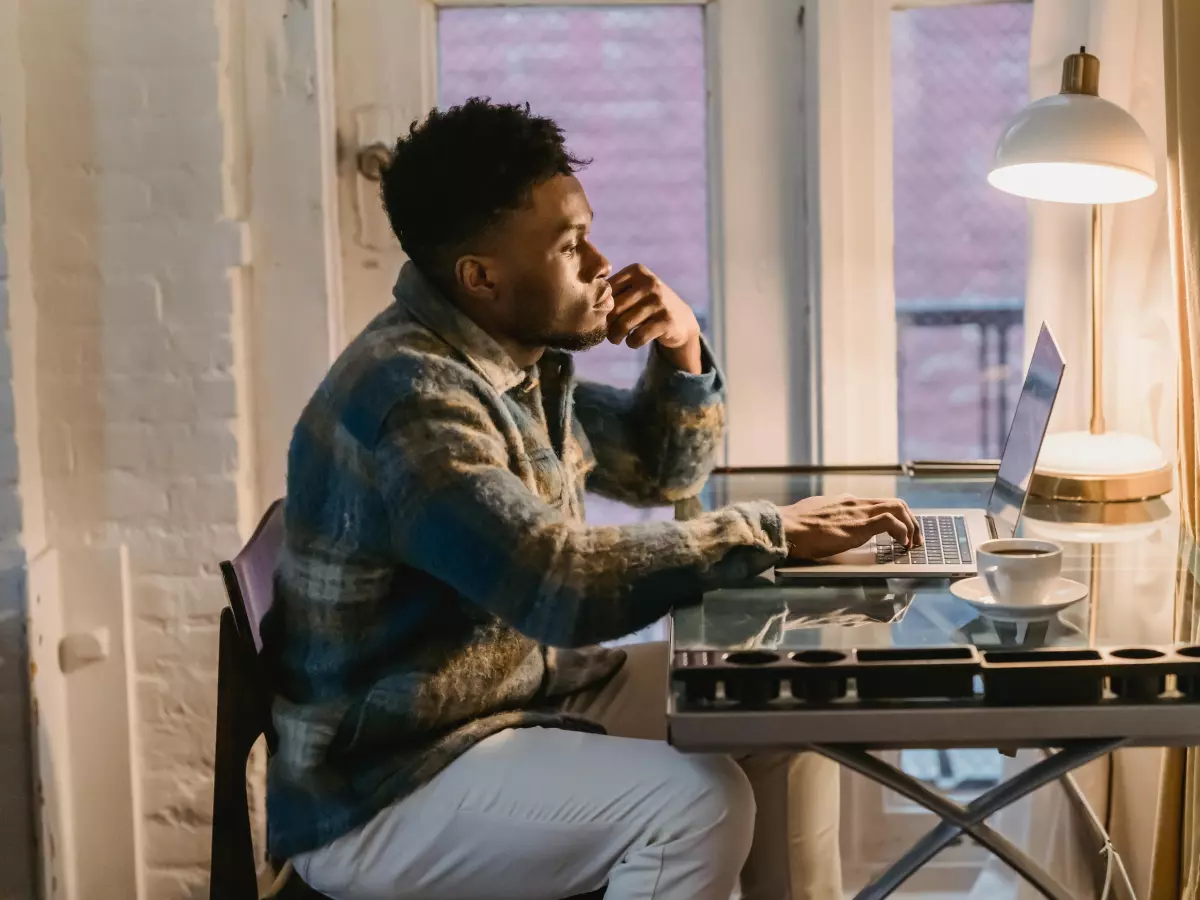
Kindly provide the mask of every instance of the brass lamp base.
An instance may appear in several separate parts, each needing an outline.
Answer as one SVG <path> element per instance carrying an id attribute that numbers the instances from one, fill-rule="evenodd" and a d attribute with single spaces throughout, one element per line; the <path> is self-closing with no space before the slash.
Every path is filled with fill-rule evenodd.
<path id="1" fill-rule="evenodd" d="M 1088 503 L 1128 502 L 1153 498 L 1169 492 L 1173 484 L 1173 469 L 1158 446 L 1153 441 L 1135 434 L 1116 432 L 1088 432 L 1077 431 L 1051 434 L 1045 437 L 1030 486 L 1030 493 L 1040 497 Z"/>
<path id="2" fill-rule="evenodd" d="M 1034 474 L 1030 486 L 1030 494 L 1050 499 L 1092 503 L 1126 502 L 1150 499 L 1170 492 L 1173 486 L 1173 472 L 1170 464 L 1156 470 L 1123 474 L 1085 475 L 1072 475 L 1038 472 Z"/>

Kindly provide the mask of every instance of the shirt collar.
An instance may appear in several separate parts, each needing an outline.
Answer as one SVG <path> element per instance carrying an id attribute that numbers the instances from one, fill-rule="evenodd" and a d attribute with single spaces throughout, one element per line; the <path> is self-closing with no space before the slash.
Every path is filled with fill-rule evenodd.
<path id="1" fill-rule="evenodd" d="M 404 263 L 393 291 L 396 302 L 412 316 L 436 334 L 463 356 L 472 367 L 502 394 L 525 381 L 526 374 L 496 341 L 446 299 L 411 262 Z"/>

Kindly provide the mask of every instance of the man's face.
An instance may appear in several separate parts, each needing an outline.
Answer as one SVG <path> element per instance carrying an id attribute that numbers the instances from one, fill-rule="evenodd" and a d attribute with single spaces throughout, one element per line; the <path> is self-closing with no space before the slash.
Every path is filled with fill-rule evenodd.
<path id="1" fill-rule="evenodd" d="M 593 214 L 580 182 L 574 176 L 557 176 L 534 187 L 530 204 L 507 215 L 487 240 L 486 262 L 494 298 L 486 304 L 486 326 L 498 331 L 506 338 L 527 347 L 553 347 L 569 350 L 584 350 L 601 342 L 606 334 L 607 314 L 613 307 L 612 293 L 606 278 L 612 272 L 608 260 L 590 243 L 589 234 Z"/>

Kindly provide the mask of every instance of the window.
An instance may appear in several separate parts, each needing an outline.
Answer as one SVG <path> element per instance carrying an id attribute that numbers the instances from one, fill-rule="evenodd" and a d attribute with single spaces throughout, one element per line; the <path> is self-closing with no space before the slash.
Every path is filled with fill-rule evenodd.
<path id="1" fill-rule="evenodd" d="M 898 9 L 891 12 L 892 151 L 899 450 L 901 459 L 998 458 L 1020 387 L 1026 266 L 1026 215 L 1023 201 L 992 188 L 986 180 L 996 142 L 1007 119 L 1028 102 L 1028 60 L 1032 3 L 1002 3 Z"/>
<path id="2" fill-rule="evenodd" d="M 439 14 L 439 106 L 450 106 L 473 96 L 488 96 L 498 102 L 529 102 L 534 112 L 554 118 L 565 130 L 570 148 L 576 155 L 595 160 L 579 174 L 595 211 L 594 240 L 616 270 L 635 262 L 645 263 L 693 307 L 704 328 L 710 308 L 708 206 L 707 109 L 704 12 L 702 6 L 648 6 L 443 8 Z M 646 354 L 606 343 L 576 357 L 581 377 L 630 387 L 641 373 Z"/>

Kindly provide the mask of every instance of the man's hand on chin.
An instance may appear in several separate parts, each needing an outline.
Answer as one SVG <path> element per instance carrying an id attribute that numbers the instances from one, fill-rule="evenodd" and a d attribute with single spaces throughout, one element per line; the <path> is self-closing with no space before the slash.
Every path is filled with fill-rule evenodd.
<path id="1" fill-rule="evenodd" d="M 624 268 L 609 279 L 613 291 L 614 307 L 608 316 L 608 340 L 614 344 L 625 343 L 635 350 L 656 340 L 660 354 L 679 370 L 694 374 L 702 373 L 700 329 L 693 311 L 674 291 L 643 265 L 637 264 Z"/>

